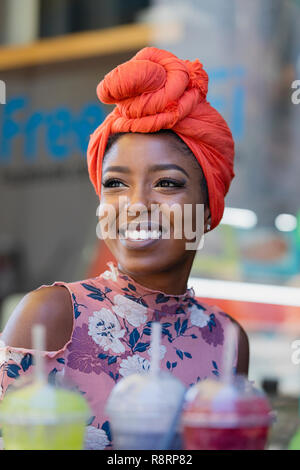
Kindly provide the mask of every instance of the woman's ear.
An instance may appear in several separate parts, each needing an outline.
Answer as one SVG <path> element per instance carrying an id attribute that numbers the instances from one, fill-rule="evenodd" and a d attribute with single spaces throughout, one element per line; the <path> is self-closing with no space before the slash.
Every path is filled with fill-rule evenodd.
<path id="1" fill-rule="evenodd" d="M 204 212 L 204 233 L 206 233 L 210 231 L 211 225 L 211 218 L 210 211 L 209 207 L 206 206 Z"/>

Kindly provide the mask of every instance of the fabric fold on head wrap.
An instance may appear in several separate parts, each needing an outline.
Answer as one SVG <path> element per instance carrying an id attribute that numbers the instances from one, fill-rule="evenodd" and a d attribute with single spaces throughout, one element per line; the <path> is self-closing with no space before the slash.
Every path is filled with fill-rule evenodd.
<path id="1" fill-rule="evenodd" d="M 207 102 L 208 76 L 199 60 L 192 61 L 180 59 L 170 52 L 152 47 L 146 47 L 139 51 L 133 58 L 117 67 L 107 74 L 97 87 L 97 96 L 102 103 L 117 105 L 90 137 L 87 154 L 89 177 L 99 197 L 101 193 L 102 162 L 108 138 L 112 134 L 121 132 L 152 133 L 164 129 L 169 129 L 176 133 L 189 147 L 200 164 L 207 182 L 212 230 L 219 224 L 224 212 L 224 198 L 234 177 L 234 143 L 231 132 L 223 117 Z"/>

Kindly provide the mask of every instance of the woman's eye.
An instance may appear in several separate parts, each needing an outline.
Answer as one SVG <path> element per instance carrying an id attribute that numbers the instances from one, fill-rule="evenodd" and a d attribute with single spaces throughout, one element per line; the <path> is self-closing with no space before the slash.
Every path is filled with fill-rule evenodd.
<path id="1" fill-rule="evenodd" d="M 105 187 L 121 187 L 119 186 L 124 184 L 119 180 L 114 178 L 115 179 L 110 179 L 104 182 L 103 185 Z"/>
<path id="2" fill-rule="evenodd" d="M 167 179 L 162 179 L 156 184 L 162 187 L 180 187 L 184 186 L 184 183 L 173 180 Z"/>
<path id="3" fill-rule="evenodd" d="M 161 179 L 157 184 L 157 186 L 167 188 L 181 187 L 185 185 L 183 184 L 185 183 L 174 180 L 168 179 Z M 117 188 L 126 186 L 123 182 L 118 179 L 114 178 L 109 179 L 103 183 L 102 182 L 103 187 L 108 188 Z"/>

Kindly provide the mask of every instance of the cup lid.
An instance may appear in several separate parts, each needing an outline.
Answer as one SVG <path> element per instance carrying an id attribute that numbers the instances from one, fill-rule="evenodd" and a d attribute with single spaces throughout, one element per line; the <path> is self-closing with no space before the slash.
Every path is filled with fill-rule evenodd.
<path id="1" fill-rule="evenodd" d="M 176 378 L 166 371 L 160 371 L 156 374 L 147 373 L 143 374 L 132 374 L 120 380 L 113 389 L 108 399 L 106 406 L 106 410 L 108 414 L 117 412 L 118 414 L 122 413 L 126 414 L 131 412 L 148 414 L 162 410 L 173 409 L 177 407 L 185 392 L 185 386 Z"/>
<path id="2" fill-rule="evenodd" d="M 219 380 L 208 379 L 198 383 L 190 388 L 186 395 L 182 420 L 185 425 L 193 426 L 202 425 L 229 427 L 263 425 L 269 425 L 273 422 L 275 415 L 264 392 L 258 389 L 248 380 L 242 376 L 236 376 L 231 383 L 225 384 Z"/>

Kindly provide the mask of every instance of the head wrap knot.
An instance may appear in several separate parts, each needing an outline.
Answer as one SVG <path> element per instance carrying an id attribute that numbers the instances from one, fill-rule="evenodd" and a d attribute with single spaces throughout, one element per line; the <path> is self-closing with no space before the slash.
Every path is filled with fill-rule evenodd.
<path id="1" fill-rule="evenodd" d="M 107 74 L 97 87 L 97 95 L 100 101 L 107 104 L 116 104 L 114 109 L 90 137 L 87 156 L 89 176 L 99 197 L 101 190 L 101 176 L 102 162 L 107 140 L 110 134 L 121 132 L 153 133 L 163 129 L 171 129 L 180 136 L 192 151 L 202 168 L 208 187 L 212 229 L 219 223 L 224 211 L 224 198 L 233 177 L 234 144 L 230 130 L 222 117 L 206 100 L 208 88 L 208 76 L 199 60 L 192 61 L 179 59 L 170 52 L 152 47 L 146 47 L 138 52 L 133 58 L 117 67 Z"/>

